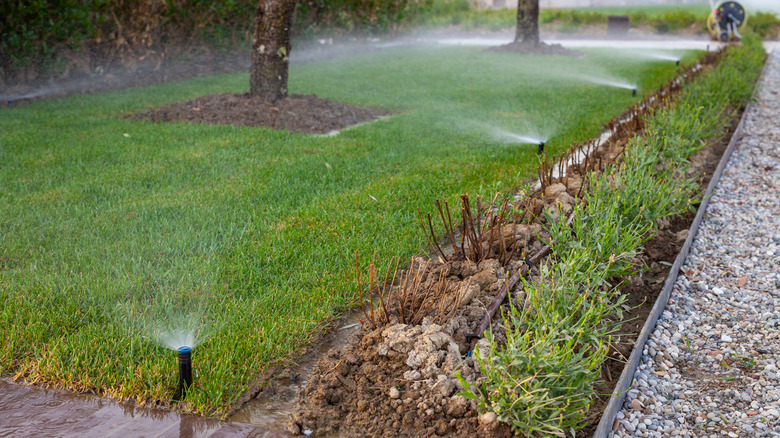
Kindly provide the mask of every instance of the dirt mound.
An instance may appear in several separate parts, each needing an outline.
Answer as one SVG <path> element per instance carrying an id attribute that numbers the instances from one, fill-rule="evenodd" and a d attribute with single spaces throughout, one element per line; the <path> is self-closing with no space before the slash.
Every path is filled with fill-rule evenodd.
<path id="1" fill-rule="evenodd" d="M 457 394 L 462 388 L 453 373 L 457 367 L 466 378 L 475 378 L 474 358 L 462 362 L 460 352 L 465 346 L 455 341 L 460 324 L 468 325 L 467 317 L 459 317 L 442 327 L 427 320 L 417 326 L 398 324 L 368 333 L 353 347 L 329 352 L 328 356 L 320 361 L 318 369 L 303 395 L 306 407 L 299 410 L 289 428 L 291 432 L 298 434 L 305 430 L 315 430 L 318 434 L 334 432 L 338 428 L 341 435 L 394 437 L 403 436 L 511 436 L 509 429 L 492 418 L 478 417 L 475 402 Z"/>
<path id="2" fill-rule="evenodd" d="M 335 102 L 312 95 L 293 94 L 274 103 L 246 94 L 220 94 L 204 96 L 184 103 L 179 103 L 131 116 L 135 120 L 147 120 L 155 122 L 183 122 L 245 126 L 259 126 L 313 134 L 324 134 L 363 122 L 374 120 L 389 113 L 383 110 L 358 107 Z"/>
<path id="3" fill-rule="evenodd" d="M 478 263 L 451 254 L 450 259 L 434 261 L 418 257 L 413 259 L 390 293 L 384 294 L 381 287 L 372 287 L 383 299 L 374 299 L 374 313 L 366 313 L 362 328 L 345 347 L 331 350 L 317 365 L 308 384 L 299 394 L 299 403 L 288 428 L 291 433 L 300 434 L 313 431 L 315 435 L 327 435 L 337 431 L 343 436 L 428 437 L 508 437 L 513 435 L 508 426 L 497 421 L 494 413 L 479 414 L 476 402 L 458 394 L 465 389 L 458 375 L 474 388 L 480 381 L 479 365 L 468 352 L 481 320 L 510 275 L 527 263 L 523 255 L 539 252 L 548 238 L 541 225 L 547 218 L 539 214 L 517 219 L 515 223 L 496 224 L 494 235 L 486 234 L 480 244 L 485 258 Z M 526 201 L 526 211 L 541 210 L 544 206 L 560 214 L 573 208 L 582 183 L 579 178 L 571 177 L 568 186 L 557 182 Z M 504 342 L 501 316 L 498 312 L 493 319 L 494 334 L 498 342 Z M 480 339 L 475 348 L 487 355 L 488 341 Z M 523 293 L 512 293 L 511 298 L 523 300 Z M 538 272 L 533 267 L 531 276 Z"/>
<path id="4" fill-rule="evenodd" d="M 508 44 L 491 47 L 485 50 L 493 52 L 503 52 L 523 54 L 531 54 L 553 56 L 580 57 L 585 55 L 584 53 L 564 48 L 561 44 L 548 44 L 540 42 L 536 43 L 513 42 Z"/>

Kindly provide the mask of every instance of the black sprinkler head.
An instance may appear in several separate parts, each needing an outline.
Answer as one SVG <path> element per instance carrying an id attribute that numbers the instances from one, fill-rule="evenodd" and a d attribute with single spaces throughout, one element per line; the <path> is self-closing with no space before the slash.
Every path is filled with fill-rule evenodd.
<path id="1" fill-rule="evenodd" d="M 175 400 L 180 400 L 186 397 L 187 390 L 192 384 L 191 348 L 187 346 L 178 347 L 179 377 L 179 383 L 176 395 L 174 397 Z"/>
<path id="2" fill-rule="evenodd" d="M 544 148 L 545 144 L 544 142 L 539 142 L 537 151 L 539 154 L 543 153 Z"/>
<path id="3" fill-rule="evenodd" d="M 680 60 L 677 60 L 676 63 L 677 66 L 681 65 L 680 64 Z"/>
<path id="4" fill-rule="evenodd" d="M 637 90 L 638 89 L 634 88 L 632 90 L 632 96 L 635 96 L 633 97 L 637 96 Z"/>

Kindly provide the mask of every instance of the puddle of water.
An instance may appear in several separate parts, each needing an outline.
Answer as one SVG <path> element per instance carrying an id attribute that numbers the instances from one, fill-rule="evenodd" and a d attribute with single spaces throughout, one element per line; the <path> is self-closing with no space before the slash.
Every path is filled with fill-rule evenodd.
<path id="1" fill-rule="evenodd" d="M 0 380 L 0 437 L 28 436 L 33 437 L 138 437 L 159 437 L 203 438 L 213 435 L 224 437 L 253 437 L 276 438 L 284 435 L 263 430 L 256 427 L 234 423 L 227 423 L 191 415 L 183 415 L 173 412 L 127 405 L 96 397 L 35 388 Z"/>
<path id="2" fill-rule="evenodd" d="M 352 312 L 341 320 L 337 329 L 328 335 L 323 342 L 314 349 L 303 356 L 270 383 L 271 389 L 263 392 L 249 402 L 237 412 L 230 417 L 231 421 L 257 426 L 267 430 L 283 432 L 295 409 L 298 392 L 305 387 L 318 360 L 326 354 L 329 349 L 345 345 L 353 333 L 360 328 L 362 314 L 359 310 Z M 310 432 L 309 436 L 323 438 L 327 436 Z"/>

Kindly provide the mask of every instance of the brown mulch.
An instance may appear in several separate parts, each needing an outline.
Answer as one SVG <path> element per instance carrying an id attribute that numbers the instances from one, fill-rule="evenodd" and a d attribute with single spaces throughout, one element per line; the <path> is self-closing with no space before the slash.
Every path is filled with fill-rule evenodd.
<path id="1" fill-rule="evenodd" d="M 540 42 L 536 43 L 513 42 L 508 44 L 491 47 L 485 50 L 492 52 L 500 52 L 522 54 L 527 54 L 553 56 L 580 57 L 584 56 L 584 53 L 564 48 L 561 44 L 548 44 Z"/>
<path id="2" fill-rule="evenodd" d="M 292 94 L 285 98 L 272 103 L 248 94 L 215 94 L 205 96 L 183 103 L 179 103 L 130 116 L 134 120 L 146 120 L 154 122 L 183 122 L 257 127 L 259 126 L 312 134 L 325 134 L 353 125 L 374 120 L 389 113 L 381 109 L 363 108 L 339 103 L 312 95 Z"/>

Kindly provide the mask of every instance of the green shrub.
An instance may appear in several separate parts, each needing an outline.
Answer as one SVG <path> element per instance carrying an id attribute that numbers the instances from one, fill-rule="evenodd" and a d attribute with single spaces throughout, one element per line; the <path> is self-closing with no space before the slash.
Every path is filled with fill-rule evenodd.
<path id="1" fill-rule="evenodd" d="M 746 31 L 754 33 L 765 39 L 776 39 L 780 30 L 780 18 L 776 15 L 772 13 L 760 12 L 749 14 L 749 16 L 746 24 Z"/>
<path id="2" fill-rule="evenodd" d="M 661 33 L 666 33 L 689 28 L 697 24 L 699 30 L 703 30 L 706 25 L 706 15 L 697 14 L 687 10 L 674 10 L 676 11 L 667 12 L 651 16 L 643 15 L 641 21 L 639 17 L 631 18 L 632 25 L 636 27 L 646 22 L 652 28 Z"/>
<path id="3" fill-rule="evenodd" d="M 50 57 L 59 46 L 78 47 L 83 41 L 94 37 L 97 32 L 97 18 L 108 0 L 55 0 L 45 1 L 41 0 L 25 1 L 18 0 L 9 2 L 3 7 L 3 12 L 0 16 L 0 69 L 16 69 L 27 65 L 34 56 Z"/>
<path id="4" fill-rule="evenodd" d="M 51 63 L 62 48 L 79 49 L 85 41 L 100 41 L 110 47 L 117 46 L 124 50 L 145 49 L 152 46 L 160 50 L 164 43 L 177 40 L 189 43 L 195 38 L 214 45 L 245 37 L 253 26 L 257 0 L 167 0 L 163 2 L 152 0 L 125 1 L 121 0 L 18 0 L 9 2 L 0 17 L 0 77 L 30 64 L 42 69 Z M 425 15 L 433 4 L 432 0 L 302 0 L 297 3 L 293 34 L 304 37 L 355 31 L 378 33 L 391 31 L 408 22 L 417 14 Z M 437 3 L 439 10 L 448 13 L 464 9 L 464 0 Z"/>

